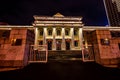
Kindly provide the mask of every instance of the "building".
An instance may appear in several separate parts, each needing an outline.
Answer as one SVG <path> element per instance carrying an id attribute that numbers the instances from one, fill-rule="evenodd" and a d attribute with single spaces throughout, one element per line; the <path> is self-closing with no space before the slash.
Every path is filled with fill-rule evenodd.
<path id="1" fill-rule="evenodd" d="M 83 42 L 82 37 L 83 37 L 82 34 L 82 30 L 83 24 L 81 20 L 82 20 L 82 17 L 64 17 L 62 14 L 58 13 L 56 14 L 52 17 L 42 16 L 34 16 L 35 21 L 34 22 L 33 26 L 34 26 L 36 31 L 35 36 L 36 34 L 35 39 L 35 45 L 43 45 L 47 44 L 48 46 L 48 50 L 81 50 L 82 48 L 82 40 Z"/>
<path id="2" fill-rule="evenodd" d="M 109 24 L 109 26 L 120 26 L 120 0 L 103 0 L 104 2 L 105 9 L 107 16 Z"/>
<path id="3" fill-rule="evenodd" d="M 76 56 L 81 58 L 77 60 L 82 60 L 83 62 L 90 61 L 95 61 L 95 62 L 104 66 L 115 67 L 120 67 L 120 27 L 115 27 L 95 26 L 85 26 L 82 22 L 82 17 L 66 17 L 59 13 L 58 13 L 53 16 L 34 16 L 35 21 L 34 22 L 32 26 L 19 26 L 1 25 L 0 28 L 0 66 L 15 67 L 22 67 L 26 65 L 30 62 L 40 62 L 41 58 L 42 60 L 51 56 L 60 56 L 58 57 L 65 55 L 70 56 L 68 55 Z M 43 50 L 48 49 L 48 56 L 41 51 L 45 51 Z M 47 45 L 47 49 L 42 47 L 43 45 Z M 76 57 L 75 58 L 71 58 L 71 60 L 75 60 Z M 65 59 L 67 57 L 65 57 L 61 59 Z"/>

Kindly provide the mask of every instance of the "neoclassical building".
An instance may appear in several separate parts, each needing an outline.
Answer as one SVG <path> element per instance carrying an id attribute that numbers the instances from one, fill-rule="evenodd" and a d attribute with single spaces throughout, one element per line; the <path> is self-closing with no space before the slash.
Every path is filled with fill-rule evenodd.
<path id="1" fill-rule="evenodd" d="M 0 25 L 0 66 L 15 67 L 22 67 L 27 65 L 30 61 L 33 62 L 40 62 L 40 60 L 44 60 L 44 58 L 47 62 L 47 58 L 51 56 L 55 56 L 57 54 L 58 57 L 61 56 L 63 57 L 63 53 L 65 55 L 64 58 L 68 57 L 69 55 L 73 57 L 74 56 L 78 58 L 84 62 L 89 61 L 95 61 L 95 62 L 104 66 L 115 67 L 120 67 L 120 27 L 116 27 L 112 26 L 113 27 L 105 26 L 85 26 L 82 22 L 82 17 L 66 17 L 59 13 L 58 13 L 54 15 L 50 17 L 51 16 L 34 16 L 35 21 L 34 21 L 33 25 L 29 26 L 22 26 L 4 25 Z M 43 44 L 44 46 L 45 44 L 44 49 L 45 54 L 42 52 L 43 48 Z M 55 54 L 51 53 L 54 52 Z"/>
<path id="2" fill-rule="evenodd" d="M 83 38 L 82 30 L 83 24 L 81 20 L 82 20 L 82 17 L 64 17 L 62 14 L 58 13 L 56 14 L 51 17 L 45 16 L 34 16 L 35 21 L 34 21 L 33 25 L 35 29 L 35 45 L 46 45 L 47 43 L 48 47 L 48 50 L 81 50 L 82 48 L 82 40 L 83 42 L 82 36 Z"/>

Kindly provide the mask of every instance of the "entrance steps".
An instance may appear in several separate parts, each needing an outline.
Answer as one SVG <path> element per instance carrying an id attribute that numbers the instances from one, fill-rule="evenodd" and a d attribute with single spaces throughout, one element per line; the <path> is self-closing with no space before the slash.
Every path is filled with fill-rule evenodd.
<path id="1" fill-rule="evenodd" d="M 48 51 L 48 60 L 82 60 L 82 51 L 78 50 L 79 51 L 69 50 L 67 51 Z"/>

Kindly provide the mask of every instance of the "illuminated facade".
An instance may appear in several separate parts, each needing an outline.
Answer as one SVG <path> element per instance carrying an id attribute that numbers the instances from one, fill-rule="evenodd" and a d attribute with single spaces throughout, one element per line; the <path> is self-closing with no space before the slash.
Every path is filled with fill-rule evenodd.
<path id="1" fill-rule="evenodd" d="M 39 47 L 35 47 L 38 46 L 43 45 L 48 46 L 44 49 L 48 49 L 48 55 L 47 57 L 51 56 L 51 53 L 53 57 L 54 56 L 57 54 L 60 54 L 57 56 L 62 56 L 68 54 L 74 56 L 74 55 L 80 58 L 79 60 L 88 61 L 94 61 L 104 66 L 115 67 L 119 67 L 118 64 L 120 64 L 120 27 L 115 27 L 95 26 L 84 26 L 81 20 L 82 20 L 82 17 L 65 17 L 59 13 L 58 13 L 51 17 L 47 16 L 34 16 L 35 21 L 32 26 L 16 26 L 4 25 L 0 25 L 0 66 L 7 66 L 18 67 L 25 66 L 29 63 L 29 58 L 34 61 L 31 62 L 33 62 L 38 60 L 39 62 L 41 56 L 42 61 L 44 56 L 38 55 L 38 53 L 42 52 L 43 48 Z M 31 54 L 32 52 L 34 53 L 32 56 Z M 54 52 L 56 54 L 54 54 L 50 52 Z M 77 51 L 77 55 L 76 53 Z M 81 55 L 82 53 L 82 57 Z"/>
<path id="2" fill-rule="evenodd" d="M 48 50 L 81 50 L 82 48 L 82 40 L 83 42 L 82 37 L 83 37 L 82 30 L 83 25 L 81 19 L 82 21 L 82 17 L 64 17 L 62 14 L 58 13 L 56 14 L 52 17 L 42 16 L 44 17 L 40 16 L 34 16 L 35 21 L 33 25 L 35 29 L 35 45 L 46 45 L 47 43 L 48 47 Z"/>

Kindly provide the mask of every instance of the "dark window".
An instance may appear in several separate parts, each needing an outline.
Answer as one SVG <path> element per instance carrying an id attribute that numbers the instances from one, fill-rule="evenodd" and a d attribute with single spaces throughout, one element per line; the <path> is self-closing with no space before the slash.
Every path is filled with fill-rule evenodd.
<path id="1" fill-rule="evenodd" d="M 74 41 L 74 46 L 77 47 L 78 45 L 78 41 Z"/>
<path id="2" fill-rule="evenodd" d="M 59 30 L 57 30 L 57 35 L 61 35 L 61 31 Z"/>
<path id="3" fill-rule="evenodd" d="M 2 38 L 8 38 L 10 34 L 10 31 L 4 31 L 2 34 Z"/>
<path id="4" fill-rule="evenodd" d="M 70 42 L 68 41 L 66 41 L 66 50 L 70 50 Z"/>
<path id="5" fill-rule="evenodd" d="M 101 39 L 101 44 L 104 45 L 110 45 L 110 40 L 108 39 Z"/>
<path id="6" fill-rule="evenodd" d="M 77 35 L 78 34 L 78 30 L 74 30 L 74 35 Z"/>
<path id="7" fill-rule="evenodd" d="M 120 32 L 116 31 L 111 31 L 111 36 L 114 37 L 120 37 Z"/>
<path id="8" fill-rule="evenodd" d="M 65 30 L 65 35 L 69 35 L 69 30 Z"/>
<path id="9" fill-rule="evenodd" d="M 22 45 L 22 39 L 12 39 L 12 46 L 18 46 Z"/>
<path id="10" fill-rule="evenodd" d="M 52 30 L 50 30 L 52 29 L 48 30 L 48 35 L 52 35 Z"/>
<path id="11" fill-rule="evenodd" d="M 48 50 L 52 50 L 52 41 L 48 41 L 47 43 L 48 47 Z"/>

